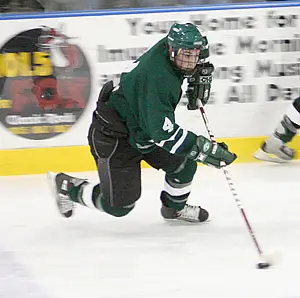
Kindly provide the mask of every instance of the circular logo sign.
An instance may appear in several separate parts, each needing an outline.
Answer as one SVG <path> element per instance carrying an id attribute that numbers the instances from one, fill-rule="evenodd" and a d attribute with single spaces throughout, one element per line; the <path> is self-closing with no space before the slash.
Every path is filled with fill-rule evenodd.
<path id="1" fill-rule="evenodd" d="M 91 90 L 91 72 L 86 58 L 80 47 L 74 43 L 76 39 L 68 37 L 58 30 L 47 27 L 42 27 L 22 32 L 12 38 L 1 46 L 0 55 L 0 121 L 11 133 L 29 139 L 40 140 L 50 138 L 67 131 L 78 121 L 89 101 Z"/>

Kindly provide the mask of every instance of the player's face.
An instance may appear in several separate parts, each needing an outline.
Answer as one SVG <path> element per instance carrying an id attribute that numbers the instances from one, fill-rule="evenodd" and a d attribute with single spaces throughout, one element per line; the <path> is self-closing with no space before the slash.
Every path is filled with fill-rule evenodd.
<path id="1" fill-rule="evenodd" d="M 189 71 L 193 70 L 196 66 L 197 62 L 198 62 L 200 53 L 200 49 L 179 49 L 178 53 L 177 54 L 174 59 L 174 61 L 177 67 L 184 71 Z"/>

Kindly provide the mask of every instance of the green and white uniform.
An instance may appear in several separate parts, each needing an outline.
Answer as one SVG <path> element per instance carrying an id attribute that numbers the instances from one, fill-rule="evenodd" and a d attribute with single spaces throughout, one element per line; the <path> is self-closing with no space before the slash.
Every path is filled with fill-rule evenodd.
<path id="1" fill-rule="evenodd" d="M 112 82 L 108 82 L 101 90 L 88 135 L 90 149 L 96 163 L 100 180 L 100 184 L 94 185 L 84 180 L 75 178 L 63 173 L 50 175 L 51 181 L 55 188 L 57 203 L 62 215 L 68 217 L 72 215 L 74 202 L 87 206 L 91 206 L 117 217 L 125 216 L 134 208 L 135 202 L 141 197 L 141 169 L 140 162 L 144 160 L 155 169 L 162 169 L 165 173 L 165 186 L 160 197 L 162 203 L 161 214 L 166 219 L 176 219 L 197 222 L 206 221 L 209 215 L 207 211 L 199 206 L 190 205 L 186 203 L 191 189 L 192 180 L 197 168 L 197 160 L 209 165 L 220 167 L 221 161 L 229 164 L 235 160 L 236 156 L 228 151 L 225 145 L 214 144 L 203 136 L 197 136 L 193 133 L 182 128 L 175 122 L 175 110 L 180 100 L 182 93 L 181 87 L 184 79 L 184 74 L 192 75 L 199 60 L 199 54 L 208 55 L 206 38 L 202 36 L 198 28 L 191 23 L 181 24 L 176 23 L 171 28 L 167 37 L 161 40 L 144 54 L 126 71 L 121 74 L 120 84 L 112 90 Z"/>
<path id="2" fill-rule="evenodd" d="M 154 149 L 155 145 L 159 146 L 173 154 L 185 156 L 190 152 L 193 145 L 195 144 L 197 136 L 193 133 L 182 128 L 175 122 L 175 109 L 180 100 L 182 93 L 181 87 L 184 79 L 184 75 L 170 60 L 168 51 L 166 38 L 164 38 L 136 61 L 133 64 L 126 72 L 122 73 L 119 86 L 112 93 L 108 104 L 117 111 L 126 125 L 130 133 L 130 144 L 144 153 Z"/>

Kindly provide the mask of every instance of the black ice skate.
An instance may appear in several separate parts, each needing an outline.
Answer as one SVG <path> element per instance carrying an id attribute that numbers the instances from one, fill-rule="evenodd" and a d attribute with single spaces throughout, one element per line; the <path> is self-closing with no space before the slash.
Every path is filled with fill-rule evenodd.
<path id="1" fill-rule="evenodd" d="M 59 211 L 63 216 L 68 218 L 72 216 L 75 205 L 73 201 L 70 198 L 69 192 L 71 188 L 82 185 L 86 180 L 70 176 L 64 173 L 58 173 L 48 172 L 48 177 L 53 194 L 56 200 L 56 203 L 58 207 Z"/>
<path id="2" fill-rule="evenodd" d="M 172 208 L 170 208 L 162 204 L 161 210 L 161 214 L 165 220 L 179 220 L 188 222 L 192 222 L 196 223 L 203 222 L 207 221 L 209 214 L 207 211 L 199 206 L 195 206 L 186 204 L 182 210 L 178 211 Z"/>

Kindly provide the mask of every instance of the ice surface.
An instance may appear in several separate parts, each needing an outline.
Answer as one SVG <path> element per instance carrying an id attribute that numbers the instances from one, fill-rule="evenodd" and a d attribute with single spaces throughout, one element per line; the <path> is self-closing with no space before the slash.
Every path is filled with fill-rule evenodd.
<path id="1" fill-rule="evenodd" d="M 142 196 L 133 212 L 123 218 L 116 218 L 81 206 L 77 206 L 75 216 L 69 220 L 60 217 L 50 193 L 45 175 L 0 177 L 0 298 L 158 298 L 162 297 L 175 298 L 203 297 L 258 298 L 300 298 L 300 178 L 300 162 L 294 162 L 286 165 L 277 165 L 264 163 L 236 165 L 230 167 L 230 171 L 240 197 L 263 250 L 267 253 L 280 251 L 283 258 L 280 264 L 268 270 L 256 270 L 255 266 L 258 259 L 255 249 L 222 172 L 208 167 L 199 167 L 194 182 L 190 203 L 197 203 L 208 209 L 211 215 L 211 222 L 202 225 L 184 224 L 172 224 L 164 222 L 159 213 L 160 205 L 159 196 L 163 183 L 163 173 L 150 169 L 143 169 L 143 189 Z M 97 173 L 80 173 L 81 177 L 90 178 L 93 182 L 97 182 Z"/>

